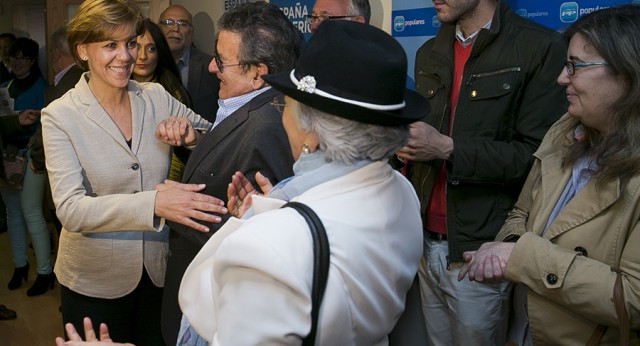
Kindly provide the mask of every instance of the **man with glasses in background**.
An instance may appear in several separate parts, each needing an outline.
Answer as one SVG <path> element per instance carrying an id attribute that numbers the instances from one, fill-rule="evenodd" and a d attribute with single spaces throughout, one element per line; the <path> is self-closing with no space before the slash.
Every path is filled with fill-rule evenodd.
<path id="1" fill-rule="evenodd" d="M 282 115 L 271 103 L 283 104 L 283 94 L 272 88 L 262 79 L 262 75 L 288 71 L 292 69 L 300 53 L 303 36 L 276 6 L 262 1 L 243 5 L 224 13 L 218 23 L 219 33 L 215 42 L 216 52 L 208 69 L 220 79 L 219 107 L 213 127 L 204 136 L 193 150 L 185 168 L 182 183 L 207 185 L 202 192 L 227 202 L 227 186 L 236 171 L 242 172 L 260 192 L 254 177 L 258 171 L 274 183 L 292 176 L 293 159 L 289 142 L 282 123 Z M 182 315 L 178 302 L 178 293 L 183 274 L 191 261 L 207 241 L 231 216 L 237 213 L 239 206 L 227 206 L 229 213 L 220 215 L 220 223 L 205 224 L 210 230 L 207 234 L 173 223 L 168 223 L 171 228 L 169 243 L 170 254 L 167 265 L 162 307 L 162 327 L 164 339 L 167 345 L 175 345 Z"/>
<path id="2" fill-rule="evenodd" d="M 219 86 L 219 81 L 216 76 L 208 71 L 208 66 L 213 57 L 196 48 L 192 42 L 194 30 L 192 15 L 181 5 L 172 5 L 165 9 L 160 16 L 159 25 L 164 34 L 181 75 L 183 84 L 187 89 L 192 101 L 194 111 L 209 121 L 214 123 L 216 112 L 218 107 L 217 103 Z"/>
<path id="3" fill-rule="evenodd" d="M 369 0 L 316 0 L 312 9 L 311 15 L 306 15 L 306 21 L 309 25 L 310 30 L 312 34 L 314 33 L 320 23 L 325 20 L 349 20 L 369 24 L 371 14 L 371 10 Z"/>

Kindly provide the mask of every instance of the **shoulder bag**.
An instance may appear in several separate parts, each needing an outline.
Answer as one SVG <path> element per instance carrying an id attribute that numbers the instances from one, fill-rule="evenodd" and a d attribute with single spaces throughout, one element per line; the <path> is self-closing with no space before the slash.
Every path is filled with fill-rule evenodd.
<path id="1" fill-rule="evenodd" d="M 309 346 L 314 345 L 316 337 L 319 311 L 321 305 L 327 282 L 329 268 L 330 250 L 328 239 L 325 229 L 321 221 L 315 212 L 305 204 L 297 202 L 290 202 L 282 206 L 292 208 L 302 215 L 307 223 L 310 229 L 313 241 L 313 246 L 314 266 L 311 297 L 312 303 L 311 318 L 312 316 L 312 324 L 310 332 L 303 340 L 303 346 Z"/>

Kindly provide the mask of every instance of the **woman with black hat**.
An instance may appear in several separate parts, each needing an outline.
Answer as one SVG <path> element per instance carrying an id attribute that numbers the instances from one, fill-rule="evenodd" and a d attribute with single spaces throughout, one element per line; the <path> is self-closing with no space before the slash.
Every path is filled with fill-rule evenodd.
<path id="1" fill-rule="evenodd" d="M 294 70 L 285 73 L 263 76 L 271 86 L 285 94 L 285 104 L 274 103 L 283 113 L 283 121 L 296 162 L 293 167 L 295 175 L 272 188 L 267 196 L 245 195 L 252 190 L 235 178 L 238 195 L 232 198 L 232 213 L 247 209 L 243 205 L 251 203 L 252 207 L 242 219 L 232 218 L 207 242 L 186 271 L 181 285 L 179 301 L 184 315 L 179 344 L 195 345 L 194 338 L 218 345 L 298 344 L 309 335 L 312 324 L 312 284 L 314 273 L 314 243 L 307 223 L 295 209 L 282 207 L 288 200 L 305 204 L 316 213 L 326 230 L 330 251 L 328 276 L 318 320 L 316 345 L 383 345 L 404 308 L 406 294 L 415 276 L 422 251 L 422 230 L 418 200 L 410 183 L 390 166 L 386 160 L 407 142 L 408 124 L 421 118 L 429 109 L 426 100 L 405 89 L 407 62 L 403 48 L 386 33 L 372 26 L 348 21 L 327 22 L 320 26 L 305 48 Z"/>

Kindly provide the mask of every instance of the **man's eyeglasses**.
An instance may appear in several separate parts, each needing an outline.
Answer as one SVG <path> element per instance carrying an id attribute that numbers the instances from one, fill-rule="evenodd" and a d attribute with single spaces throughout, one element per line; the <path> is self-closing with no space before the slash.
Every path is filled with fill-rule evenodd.
<path id="1" fill-rule="evenodd" d="M 271 103 L 271 104 L 278 112 L 283 113 L 284 109 L 286 105 L 285 103 L 282 103 L 278 97 L 275 97 Z"/>
<path id="2" fill-rule="evenodd" d="M 321 16 L 313 15 L 305 15 L 305 19 L 306 23 L 311 24 L 316 21 L 319 23 L 326 20 L 336 20 L 350 18 L 358 17 L 359 16 L 351 15 L 340 16 L 320 15 Z"/>
<path id="3" fill-rule="evenodd" d="M 177 20 L 175 21 L 171 19 L 166 19 L 158 21 L 160 22 L 158 23 L 167 27 L 173 27 L 175 23 L 180 28 L 191 28 L 192 26 L 193 25 L 189 22 L 184 20 Z"/>
<path id="4" fill-rule="evenodd" d="M 244 65 L 240 63 L 232 64 L 222 64 L 222 62 L 218 54 L 217 53 L 213 55 L 213 58 L 220 73 L 223 73 L 224 69 L 224 68 L 228 67 Z"/>
<path id="5" fill-rule="evenodd" d="M 572 61 L 567 61 L 565 62 L 565 66 L 568 75 L 572 76 L 574 75 L 577 68 L 587 67 L 594 66 L 605 66 L 610 65 L 606 62 L 602 62 L 584 63 L 576 63 Z"/>

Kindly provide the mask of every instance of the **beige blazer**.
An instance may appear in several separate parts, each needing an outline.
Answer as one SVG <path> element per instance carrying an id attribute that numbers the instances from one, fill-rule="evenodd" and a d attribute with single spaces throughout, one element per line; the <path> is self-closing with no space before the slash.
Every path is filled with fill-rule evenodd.
<path id="1" fill-rule="evenodd" d="M 128 88 L 132 113 L 132 142 L 130 148 L 115 124 L 96 99 L 87 84 L 90 73 L 85 73 L 74 88 L 42 110 L 43 136 L 47 167 L 57 214 L 63 225 L 55 271 L 60 283 L 78 293 L 93 297 L 110 299 L 123 296 L 134 290 L 138 283 L 144 266 L 155 285 L 163 287 L 167 256 L 168 228 L 164 226 L 164 221 L 154 216 L 155 186 L 166 178 L 169 171 L 171 147 L 162 143 L 154 137 L 158 123 L 171 115 L 188 117 L 196 128 L 209 128 L 210 124 L 168 94 L 160 84 L 129 82 Z"/>

